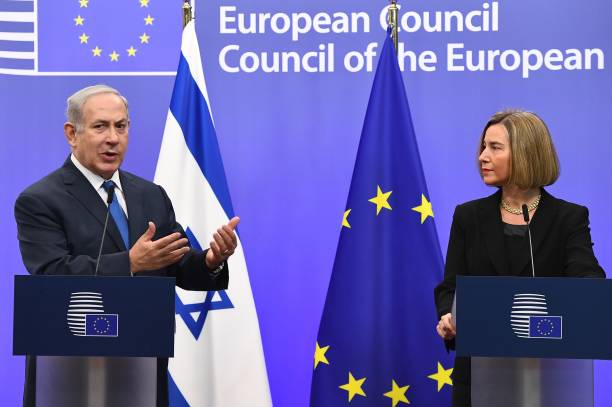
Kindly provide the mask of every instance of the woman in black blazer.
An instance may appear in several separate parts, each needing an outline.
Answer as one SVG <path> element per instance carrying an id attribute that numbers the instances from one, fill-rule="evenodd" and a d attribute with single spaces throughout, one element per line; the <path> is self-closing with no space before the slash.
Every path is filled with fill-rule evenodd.
<path id="1" fill-rule="evenodd" d="M 527 231 L 521 208 L 524 203 L 528 206 L 533 250 L 535 275 L 539 277 L 606 277 L 593 254 L 587 208 L 553 197 L 542 187 L 554 183 L 559 175 L 559 163 L 547 126 L 536 114 L 522 111 L 504 111 L 495 114 L 486 125 L 481 135 L 478 160 L 480 173 L 485 184 L 500 188 L 493 195 L 457 206 L 454 214 L 447 253 L 444 280 L 435 288 L 435 299 L 440 320 L 436 328 L 438 333 L 446 342 L 448 348 L 453 348 L 456 331 L 451 314 L 456 275 L 499 276 L 532 276 Z M 467 407 L 471 406 L 470 385 L 470 358 L 457 357 L 453 373 L 453 407 Z"/>

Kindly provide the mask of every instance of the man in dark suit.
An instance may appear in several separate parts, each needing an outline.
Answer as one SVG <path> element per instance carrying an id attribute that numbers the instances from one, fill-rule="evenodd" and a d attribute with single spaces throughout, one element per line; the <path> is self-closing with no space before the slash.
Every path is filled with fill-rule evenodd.
<path id="1" fill-rule="evenodd" d="M 71 149 L 71 154 L 62 167 L 48 175 L 22 192 L 16 201 L 15 210 L 20 248 L 25 266 L 31 274 L 58 275 L 89 275 L 142 276 L 174 276 L 179 287 L 190 290 L 220 290 L 228 287 L 227 258 L 233 254 L 237 241 L 234 231 L 239 219 L 235 218 L 217 230 L 208 250 L 200 251 L 190 247 L 182 227 L 176 221 L 172 205 L 163 188 L 139 177 L 119 169 L 127 149 L 130 120 L 127 100 L 115 89 L 100 84 L 82 89 L 68 98 L 67 121 L 64 125 L 64 132 Z M 29 356 L 27 363 L 24 405 L 35 405 L 36 359 Z M 167 359 L 159 359 L 157 365 L 157 405 L 167 405 Z M 98 268 L 97 261 L 109 195 L 112 199 L 109 205 L 110 211 L 107 234 L 104 238 Z"/>

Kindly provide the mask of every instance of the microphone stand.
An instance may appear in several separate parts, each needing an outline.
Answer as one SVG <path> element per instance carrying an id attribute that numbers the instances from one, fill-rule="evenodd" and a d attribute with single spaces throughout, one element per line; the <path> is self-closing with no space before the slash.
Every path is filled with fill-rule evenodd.
<path id="1" fill-rule="evenodd" d="M 107 208 L 105 220 L 101 239 L 98 256 L 97 257 L 95 271 L 94 276 L 98 276 L 99 267 L 103 246 L 104 240 L 106 233 L 108 222 L 110 211 L 110 205 L 113 199 L 114 193 L 114 186 L 109 188 L 108 192 L 107 201 Z"/>
<path id="2" fill-rule="evenodd" d="M 532 277 L 535 277 L 535 270 L 533 254 L 532 241 L 530 229 L 530 223 L 529 212 L 528 208 L 526 204 L 522 204 L 522 209 L 523 217 L 526 223 L 528 230 L 528 234 L 530 251 L 530 255 L 532 270 Z"/>

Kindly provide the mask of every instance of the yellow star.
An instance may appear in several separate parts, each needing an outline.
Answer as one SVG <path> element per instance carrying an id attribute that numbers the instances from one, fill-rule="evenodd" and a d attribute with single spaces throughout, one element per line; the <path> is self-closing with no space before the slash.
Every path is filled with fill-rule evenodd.
<path id="1" fill-rule="evenodd" d="M 101 55 L 102 49 L 100 49 L 97 45 L 92 51 L 94 57 L 100 57 Z"/>
<path id="2" fill-rule="evenodd" d="M 320 362 L 329 365 L 329 362 L 324 354 L 328 351 L 330 347 L 329 345 L 321 348 L 317 341 L 314 357 L 314 370 Z"/>
<path id="3" fill-rule="evenodd" d="M 89 0 L 79 0 L 80 8 L 84 8 L 88 7 L 88 4 Z"/>
<path id="4" fill-rule="evenodd" d="M 349 383 L 339 386 L 339 388 L 348 391 L 348 401 L 350 402 L 356 394 L 362 396 L 366 397 L 366 395 L 362 389 L 363 384 L 366 379 L 365 377 L 361 379 L 356 380 L 353 376 L 351 372 L 349 372 Z"/>
<path id="5" fill-rule="evenodd" d="M 80 37 L 79 35 L 80 42 L 81 44 L 86 43 L 88 42 L 89 36 L 87 36 L 84 32 Z"/>
<path id="6" fill-rule="evenodd" d="M 82 18 L 79 14 L 77 17 L 73 19 L 75 21 L 75 25 L 78 26 L 82 26 L 84 22 L 84 18 Z"/>
<path id="7" fill-rule="evenodd" d="M 422 225 L 427 218 L 430 215 L 433 219 L 434 215 L 432 210 L 432 206 L 431 202 L 427 201 L 427 200 L 423 194 L 421 196 L 421 205 L 416 207 L 412 208 L 412 210 L 420 213 L 421 215 L 421 223 Z"/>
<path id="8" fill-rule="evenodd" d="M 377 186 L 377 193 L 376 197 L 369 199 L 369 202 L 376 204 L 377 208 L 376 213 L 378 215 L 383 207 L 392 210 L 392 209 L 388 202 L 388 199 L 392 191 L 386 192 L 384 194 L 381 190 L 380 186 Z"/>
<path id="9" fill-rule="evenodd" d="M 409 400 L 407 399 L 405 394 L 410 386 L 408 385 L 401 387 L 398 386 L 396 382 L 392 379 L 392 389 L 388 392 L 383 394 L 384 396 L 392 399 L 392 407 L 396 407 L 397 404 L 401 402 L 408 404 L 410 404 Z"/>
<path id="10" fill-rule="evenodd" d="M 140 6 L 143 7 L 148 7 L 149 1 L 151 0 L 140 0 Z"/>
<path id="11" fill-rule="evenodd" d="M 432 379 L 437 381 L 437 387 L 438 393 L 446 383 L 452 387 L 453 383 L 451 377 L 452 371 L 453 373 L 453 368 L 448 369 L 444 369 L 442 365 L 438 361 L 437 366 L 437 373 L 429 375 L 428 378 Z"/>
<path id="12" fill-rule="evenodd" d="M 130 48 L 126 50 L 128 54 L 128 56 L 136 56 L 137 49 L 135 49 L 132 45 Z"/>
<path id="13" fill-rule="evenodd" d="M 345 210 L 342 222 L 342 226 L 344 227 L 351 228 L 351 226 L 348 221 L 348 216 L 352 209 Z"/>
<path id="14" fill-rule="evenodd" d="M 110 54 L 109 54 L 111 62 L 112 61 L 113 61 L 117 62 L 119 59 L 120 54 L 119 54 L 115 51 L 114 51 Z"/>
<path id="15" fill-rule="evenodd" d="M 154 18 L 150 16 L 150 13 L 145 19 L 144 17 L 145 25 L 153 25 Z"/>
<path id="16" fill-rule="evenodd" d="M 139 37 L 142 44 L 143 43 L 148 43 L 150 38 L 151 37 L 146 34 L 147 33 L 142 33 L 144 34 Z"/>

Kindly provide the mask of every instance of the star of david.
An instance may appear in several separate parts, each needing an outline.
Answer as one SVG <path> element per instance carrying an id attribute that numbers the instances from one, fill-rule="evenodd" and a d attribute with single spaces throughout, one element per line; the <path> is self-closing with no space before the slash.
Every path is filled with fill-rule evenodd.
<path id="1" fill-rule="evenodd" d="M 203 302 L 188 304 L 184 304 L 178 295 L 179 294 L 175 294 L 175 314 L 180 315 L 193 336 L 197 341 L 201 333 L 207 316 L 209 311 L 234 308 L 233 304 L 225 290 L 219 291 L 208 291 Z M 201 250 L 201 246 L 190 229 L 188 227 L 185 232 L 192 247 L 196 248 Z M 218 294 L 219 300 L 213 301 L 216 292 Z M 200 312 L 195 319 L 192 313 Z"/>

